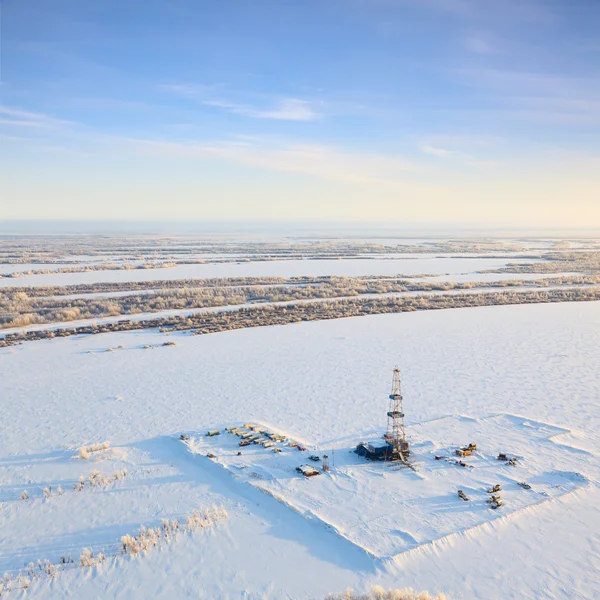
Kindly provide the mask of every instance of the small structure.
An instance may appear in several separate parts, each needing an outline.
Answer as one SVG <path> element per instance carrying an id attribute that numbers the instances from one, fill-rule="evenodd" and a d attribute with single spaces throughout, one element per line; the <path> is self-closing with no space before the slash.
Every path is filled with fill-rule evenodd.
<path id="1" fill-rule="evenodd" d="M 487 492 L 489 494 L 493 494 L 497 492 L 501 491 L 501 485 L 499 484 L 495 484 L 492 488 L 488 489 Z"/>
<path id="2" fill-rule="evenodd" d="M 296 471 L 300 473 L 306 477 L 310 477 L 315 476 L 320 474 L 318 470 L 313 467 L 309 465 L 302 465 L 298 467 L 297 466 Z"/>
<path id="3" fill-rule="evenodd" d="M 506 454 L 505 453 L 501 453 L 497 456 L 497 460 L 504 461 L 509 465 L 512 466 L 516 466 L 517 464 L 517 457 L 510 457 Z"/>
<path id="4" fill-rule="evenodd" d="M 489 502 L 490 506 L 492 509 L 496 509 L 502 506 L 503 505 L 503 501 L 501 497 L 497 496 L 492 502 Z"/>
<path id="5" fill-rule="evenodd" d="M 218 430 L 211 430 L 206 433 L 206 436 L 211 437 L 215 436 L 220 435 L 221 432 Z"/>
<path id="6" fill-rule="evenodd" d="M 469 456 L 474 452 L 477 450 L 477 445 L 474 443 L 469 443 L 469 445 L 456 450 L 456 455 L 463 457 Z"/>
<path id="7" fill-rule="evenodd" d="M 322 460 L 322 468 L 324 472 L 329 472 L 330 468 L 329 463 L 329 459 L 328 455 L 324 454 Z"/>
<path id="8" fill-rule="evenodd" d="M 470 500 L 468 496 L 465 494 L 463 490 L 458 490 L 458 496 L 461 500 L 465 501 L 469 501 Z"/>
<path id="9" fill-rule="evenodd" d="M 496 494 L 492 494 L 486 501 L 487 504 L 491 504 L 495 503 L 500 500 L 501 500 L 500 495 Z"/>
<path id="10" fill-rule="evenodd" d="M 386 443 L 381 446 L 376 446 L 368 442 L 364 442 L 357 445 L 356 450 L 355 450 L 358 455 L 366 458 L 369 460 L 392 460 L 393 448 L 392 444 Z"/>

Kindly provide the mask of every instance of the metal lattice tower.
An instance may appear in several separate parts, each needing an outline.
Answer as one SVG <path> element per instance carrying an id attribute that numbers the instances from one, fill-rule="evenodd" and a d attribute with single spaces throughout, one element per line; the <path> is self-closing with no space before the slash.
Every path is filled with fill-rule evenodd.
<path id="1" fill-rule="evenodd" d="M 401 391 L 400 369 L 396 366 L 393 372 L 393 381 L 391 394 L 389 396 L 389 410 L 387 414 L 388 418 L 388 428 L 384 438 L 392 445 L 392 460 L 406 460 L 409 454 L 409 450 L 405 435 L 403 404 L 403 399 Z"/>

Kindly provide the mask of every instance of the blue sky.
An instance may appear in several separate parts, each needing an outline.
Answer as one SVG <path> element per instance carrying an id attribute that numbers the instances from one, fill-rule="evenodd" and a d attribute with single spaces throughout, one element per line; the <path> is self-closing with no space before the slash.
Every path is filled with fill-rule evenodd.
<path id="1" fill-rule="evenodd" d="M 449 0 L 104 0 L 2 0 L 2 79 L 0 87 L 0 218 L 339 220 L 451 223 L 533 226 L 600 226 L 600 4 L 597 0 L 499 1 Z"/>

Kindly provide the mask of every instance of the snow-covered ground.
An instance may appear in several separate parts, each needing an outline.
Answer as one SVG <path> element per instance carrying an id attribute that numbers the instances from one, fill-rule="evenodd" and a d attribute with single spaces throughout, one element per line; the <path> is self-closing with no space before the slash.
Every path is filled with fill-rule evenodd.
<path id="1" fill-rule="evenodd" d="M 26 596 L 34 598 L 134 598 L 159 597 L 252 598 L 316 598 L 350 587 L 362 589 L 375 583 L 444 592 L 451 598 L 594 598 L 599 596 L 600 526 L 600 370 L 600 302 L 413 312 L 241 330 L 201 336 L 140 331 L 34 342 L 0 350 L 0 399 L 3 407 L 0 445 L 0 570 L 14 570 L 37 558 L 56 560 L 63 554 L 115 545 L 123 534 L 182 515 L 196 506 L 224 504 L 231 518 L 210 532 L 189 535 L 137 558 L 120 558 L 89 570 L 69 569 L 54 579 L 33 582 Z M 363 532 L 408 532 L 404 547 L 388 543 L 375 558 L 316 518 L 310 519 L 204 457 L 192 454 L 177 439 L 179 434 L 245 421 L 264 421 L 324 449 L 338 442 L 346 447 L 383 431 L 393 364 L 401 366 L 409 436 L 422 454 L 421 462 L 436 469 L 432 479 L 447 482 L 448 494 L 438 500 L 452 522 L 454 506 L 462 519 L 491 513 L 483 504 L 481 484 L 489 482 L 484 460 L 497 451 L 500 437 L 507 437 L 523 465 L 489 475 L 489 481 L 506 484 L 506 509 L 498 519 L 461 523 L 453 536 L 436 506 L 420 506 L 417 516 L 432 513 L 436 531 L 412 530 L 404 512 L 398 522 L 369 530 L 365 511 Z M 381 507 L 379 481 L 393 487 L 396 474 L 414 496 L 409 473 L 391 471 L 386 478 L 366 477 L 364 468 L 343 465 L 331 476 L 355 486 L 356 498 L 375 498 Z M 472 471 L 432 461 L 430 455 L 454 443 L 479 442 L 485 456 L 474 459 Z M 98 489 L 72 490 L 79 477 L 95 469 L 107 474 L 127 467 L 128 477 Z M 453 497 L 458 479 L 475 474 L 472 503 L 461 503 Z M 86 461 L 76 457 L 80 444 L 110 440 L 111 448 Z M 518 503 L 529 493 L 538 498 L 555 490 L 569 492 L 530 506 Z M 332 505 L 325 516 L 338 528 L 348 517 Z M 42 488 L 61 484 L 66 493 L 43 500 Z M 512 487 L 522 474 L 533 485 L 533 492 Z M 160 346 L 168 340 L 177 342 L 175 347 Z M 27 489 L 30 501 L 18 498 Z"/>

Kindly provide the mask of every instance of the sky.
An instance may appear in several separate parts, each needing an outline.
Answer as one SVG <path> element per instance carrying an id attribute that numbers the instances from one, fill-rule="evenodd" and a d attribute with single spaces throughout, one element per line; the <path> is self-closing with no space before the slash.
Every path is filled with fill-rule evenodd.
<path id="1" fill-rule="evenodd" d="M 600 1 L 590 0 L 104 0 L 1 0 L 0 143 L 0 219 L 302 221 L 463 224 L 488 226 L 600 228 Z"/>

